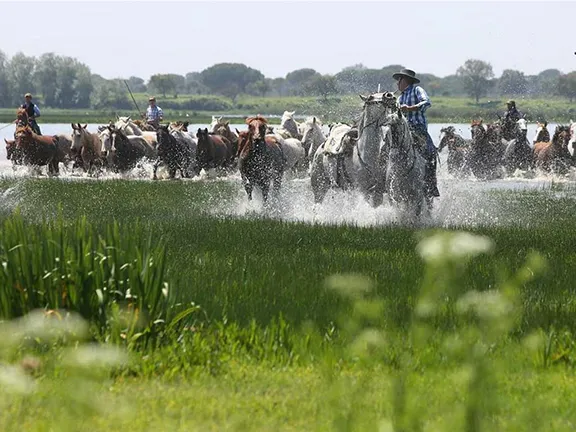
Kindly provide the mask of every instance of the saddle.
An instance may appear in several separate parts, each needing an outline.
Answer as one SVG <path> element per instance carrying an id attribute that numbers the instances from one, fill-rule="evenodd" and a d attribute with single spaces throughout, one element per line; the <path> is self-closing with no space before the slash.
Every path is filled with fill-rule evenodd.
<path id="1" fill-rule="evenodd" d="M 324 155 L 339 156 L 347 155 L 351 150 L 350 146 L 347 147 L 345 144 L 345 138 L 348 136 L 355 137 L 350 134 L 358 131 L 352 129 L 347 125 L 342 125 L 334 127 L 332 131 L 331 129 L 330 135 L 324 144 Z"/>

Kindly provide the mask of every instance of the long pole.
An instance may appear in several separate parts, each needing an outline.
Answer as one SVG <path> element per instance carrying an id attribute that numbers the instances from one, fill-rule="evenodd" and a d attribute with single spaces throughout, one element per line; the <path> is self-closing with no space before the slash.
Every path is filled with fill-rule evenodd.
<path id="1" fill-rule="evenodd" d="M 124 79 L 124 82 L 128 90 L 135 105 L 140 116 L 143 117 L 143 115 L 139 108 L 131 91 L 126 81 Z"/>
<path id="2" fill-rule="evenodd" d="M 2 130 L 14 124 L 17 120 L 15 120 L 10 123 L 0 128 L 0 130 Z"/>

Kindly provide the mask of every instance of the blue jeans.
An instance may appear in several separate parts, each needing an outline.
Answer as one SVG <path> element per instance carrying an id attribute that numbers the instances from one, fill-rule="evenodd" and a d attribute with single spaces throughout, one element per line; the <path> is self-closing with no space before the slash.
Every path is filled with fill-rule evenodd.
<path id="1" fill-rule="evenodd" d="M 426 126 L 421 124 L 410 124 L 409 126 L 412 131 L 426 139 L 426 147 L 424 156 L 426 161 L 425 172 L 426 193 L 429 198 L 440 196 L 437 186 L 437 179 L 436 175 L 437 165 L 437 150 L 429 133 Z"/>

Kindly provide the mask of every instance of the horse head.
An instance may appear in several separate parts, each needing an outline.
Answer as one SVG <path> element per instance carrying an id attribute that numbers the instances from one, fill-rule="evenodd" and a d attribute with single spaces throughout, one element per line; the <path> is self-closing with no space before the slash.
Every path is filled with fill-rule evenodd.
<path id="1" fill-rule="evenodd" d="M 267 119 L 259 115 L 254 117 L 250 117 L 246 119 L 246 124 L 248 125 L 248 129 L 252 136 L 254 140 L 263 140 L 266 134 L 266 130 L 268 125 Z"/>
<path id="2" fill-rule="evenodd" d="M 22 108 L 18 108 L 17 113 L 17 115 L 16 124 L 20 126 L 24 126 L 28 125 L 29 119 L 28 113 L 27 113 L 26 109 Z"/>

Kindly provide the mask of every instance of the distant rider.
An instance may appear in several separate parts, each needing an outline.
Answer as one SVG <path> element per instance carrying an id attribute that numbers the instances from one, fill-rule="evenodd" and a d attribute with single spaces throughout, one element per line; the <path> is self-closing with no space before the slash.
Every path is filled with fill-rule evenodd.
<path id="1" fill-rule="evenodd" d="M 149 106 L 146 111 L 145 118 L 147 123 L 156 129 L 160 126 L 160 122 L 163 121 L 163 112 L 161 108 L 156 105 L 156 101 L 155 97 L 149 97 Z"/>
<path id="2" fill-rule="evenodd" d="M 32 97 L 31 93 L 25 93 L 25 103 L 20 107 L 26 110 L 31 128 L 36 134 L 41 135 L 41 131 L 36 121 L 36 118 L 40 117 L 40 111 L 37 105 L 32 102 Z"/>
<path id="3" fill-rule="evenodd" d="M 514 139 L 515 135 L 514 133 L 516 126 L 516 122 L 522 118 L 523 118 L 523 114 L 518 111 L 516 104 L 514 100 L 508 100 L 507 105 L 507 110 L 504 114 L 503 121 L 503 137 L 508 140 Z"/>
<path id="4" fill-rule="evenodd" d="M 397 80 L 398 89 L 402 92 L 398 99 L 401 110 L 406 113 L 407 122 L 413 134 L 421 137 L 426 144 L 421 150 L 426 162 L 425 174 L 426 196 L 430 206 L 433 198 L 440 196 L 437 185 L 437 178 L 436 174 L 437 164 L 437 150 L 431 137 L 428 132 L 428 127 L 425 111 L 431 106 L 431 102 L 426 92 L 422 87 L 417 85 L 420 81 L 413 70 L 405 69 L 393 75 L 392 77 Z"/>

